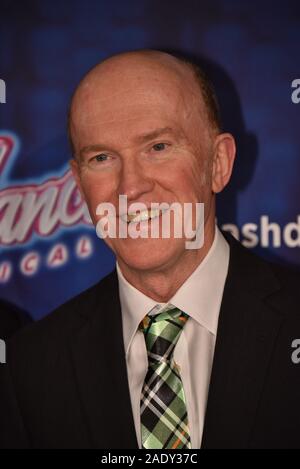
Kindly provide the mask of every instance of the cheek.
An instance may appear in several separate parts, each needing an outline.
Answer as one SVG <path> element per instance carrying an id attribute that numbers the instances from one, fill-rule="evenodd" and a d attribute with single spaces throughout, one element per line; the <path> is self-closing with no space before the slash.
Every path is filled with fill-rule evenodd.
<path id="1" fill-rule="evenodd" d="M 193 159 L 192 161 L 190 160 L 189 164 L 179 164 L 175 171 L 170 171 L 171 175 L 169 181 L 173 180 L 172 181 L 173 187 L 173 191 L 178 193 L 178 195 L 181 194 L 184 198 L 188 200 L 192 200 L 199 199 L 206 187 L 207 177 L 206 171 L 204 170 L 203 165 L 198 163 Z"/>
<path id="2" fill-rule="evenodd" d="M 100 197 L 101 199 L 106 196 L 111 192 L 113 185 L 113 179 L 111 175 L 109 177 L 105 174 L 97 173 L 87 170 L 83 170 L 80 175 L 80 179 L 82 190 L 86 196 L 86 197 L 90 198 L 94 198 L 96 196 Z"/>
<path id="3" fill-rule="evenodd" d="M 86 174 L 81 176 L 81 189 L 85 200 L 88 206 L 91 216 L 94 222 L 98 218 L 96 214 L 96 208 L 100 203 L 109 202 L 113 203 L 115 191 L 111 189 L 114 187 L 111 181 L 108 185 L 107 178 L 91 176 Z"/>
<path id="4" fill-rule="evenodd" d="M 211 192 L 211 183 L 212 185 L 211 176 L 211 172 L 208 158 L 202 158 L 195 161 L 192 167 L 191 172 L 191 184 L 194 188 L 198 196 L 203 197 Z"/>

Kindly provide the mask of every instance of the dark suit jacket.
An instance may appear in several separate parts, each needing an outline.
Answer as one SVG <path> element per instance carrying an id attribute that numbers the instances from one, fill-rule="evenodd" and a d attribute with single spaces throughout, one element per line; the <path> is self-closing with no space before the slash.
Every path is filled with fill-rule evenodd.
<path id="1" fill-rule="evenodd" d="M 0 300 L 0 339 L 6 340 L 13 335 L 16 331 L 30 322 L 31 320 L 27 313 L 26 313 L 21 310 L 16 306 L 4 300 Z"/>
<path id="2" fill-rule="evenodd" d="M 116 272 L 113 272 L 99 283 L 62 306 L 49 316 L 18 334 L 11 340 L 3 385 L 9 402 L 2 408 L 6 429 L 2 444 L 8 446 L 28 446 L 36 448 L 93 448 L 110 449 L 136 448 L 137 444 L 131 407 L 122 334 L 122 325 Z M 292 362 L 292 340 L 300 338 L 299 275 L 266 263 L 249 252 L 230 236 L 230 263 L 221 308 L 202 444 L 202 448 L 300 448 L 300 366 Z"/>

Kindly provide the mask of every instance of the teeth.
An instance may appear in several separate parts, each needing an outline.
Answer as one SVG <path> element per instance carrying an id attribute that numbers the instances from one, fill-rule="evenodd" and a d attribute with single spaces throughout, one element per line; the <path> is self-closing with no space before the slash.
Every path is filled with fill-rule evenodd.
<path id="1" fill-rule="evenodd" d="M 158 217 L 163 211 L 158 209 L 152 209 L 148 210 L 144 210 L 137 214 L 128 214 L 121 217 L 122 219 L 128 223 L 130 222 L 134 222 L 135 223 L 145 221 Z"/>

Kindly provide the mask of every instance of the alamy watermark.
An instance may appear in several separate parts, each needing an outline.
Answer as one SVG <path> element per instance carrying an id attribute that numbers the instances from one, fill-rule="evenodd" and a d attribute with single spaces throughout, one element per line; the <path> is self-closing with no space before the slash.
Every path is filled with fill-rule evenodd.
<path id="1" fill-rule="evenodd" d="M 300 101 L 300 79 L 294 79 L 291 84 L 291 86 L 293 90 L 291 95 L 291 99 L 294 104 L 298 104 Z"/>
<path id="2" fill-rule="evenodd" d="M 0 364 L 2 364 L 6 363 L 6 345 L 4 340 L 0 339 Z"/>
<path id="3" fill-rule="evenodd" d="M 119 202 L 117 210 L 115 206 L 111 203 L 101 203 L 97 206 L 96 215 L 100 217 L 97 223 L 96 228 L 97 235 L 101 238 L 123 239 L 128 238 L 136 239 L 139 238 L 150 238 L 154 239 L 161 238 L 167 239 L 174 238 L 185 238 L 185 249 L 198 249 L 203 246 L 204 240 L 204 203 L 184 203 L 174 202 L 170 204 L 165 202 L 159 203 L 154 202 L 149 205 L 140 202 L 132 203 L 128 207 L 126 195 L 119 195 Z"/>
<path id="4" fill-rule="evenodd" d="M 292 348 L 295 349 L 292 354 L 291 357 L 292 362 L 295 364 L 299 364 L 300 362 L 300 339 L 294 339 L 291 345 Z"/>
<path id="5" fill-rule="evenodd" d="M 0 103 L 2 104 L 6 103 L 6 84 L 4 80 L 2 79 L 0 79 Z"/>

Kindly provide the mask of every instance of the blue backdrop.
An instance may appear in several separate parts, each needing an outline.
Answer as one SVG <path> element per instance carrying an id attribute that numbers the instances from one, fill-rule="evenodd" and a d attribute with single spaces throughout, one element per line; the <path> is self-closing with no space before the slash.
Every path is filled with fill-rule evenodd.
<path id="1" fill-rule="evenodd" d="M 20 306 L 38 318 L 95 282 L 113 268 L 114 257 L 95 234 L 68 169 L 69 151 L 66 134 L 66 112 L 71 93 L 84 73 L 103 58 L 122 51 L 143 48 L 154 48 L 187 53 L 205 67 L 215 84 L 220 101 L 225 130 L 230 131 L 237 137 L 238 156 L 231 186 L 218 198 L 218 220 L 221 227 L 232 231 L 247 246 L 268 258 L 297 266 L 300 262 L 300 184 L 300 142 L 299 129 L 300 105 L 294 80 L 299 79 L 300 6 L 298 1 L 194 1 L 190 0 L 166 2 L 160 0 L 66 1 L 45 0 L 11 2 L 2 0 L 0 23 L 0 78 L 6 83 L 6 104 L 0 104 L 0 296 Z"/>

